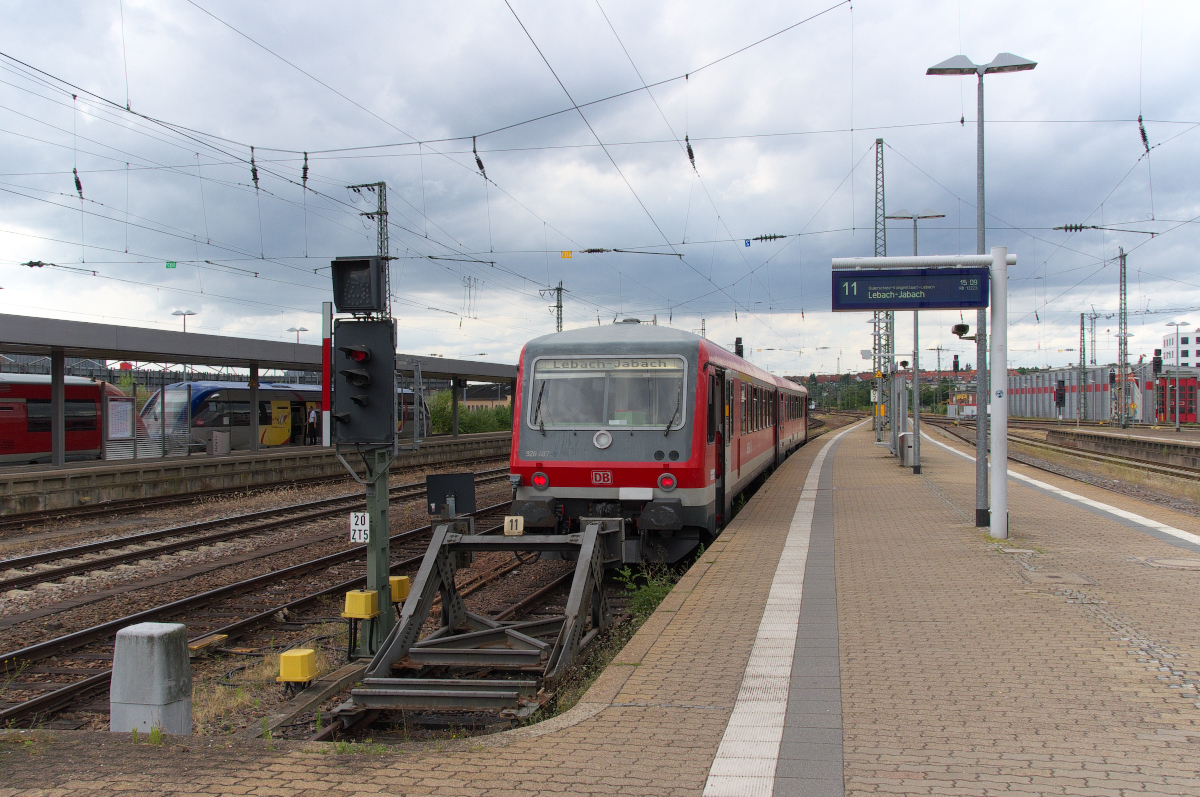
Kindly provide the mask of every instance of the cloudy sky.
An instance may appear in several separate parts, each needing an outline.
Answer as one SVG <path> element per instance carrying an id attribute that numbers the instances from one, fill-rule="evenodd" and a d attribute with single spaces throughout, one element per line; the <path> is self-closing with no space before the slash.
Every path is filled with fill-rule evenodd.
<path id="1" fill-rule="evenodd" d="M 387 183 L 394 314 L 400 319 L 402 351 L 512 362 L 526 339 L 555 330 L 545 288 L 563 282 L 566 328 L 631 316 L 698 331 L 725 345 L 741 335 L 756 362 L 779 373 L 859 369 L 870 340 L 867 315 L 830 313 L 830 257 L 873 254 L 875 138 L 884 138 L 887 210 L 932 208 L 946 217 L 921 223 L 921 254 L 975 251 L 975 79 L 925 76 L 925 68 L 960 52 L 981 63 L 1006 50 L 1039 62 L 1035 71 L 991 76 L 987 83 L 988 242 L 1018 254 L 1008 287 L 1011 366 L 1076 363 L 1080 312 L 1096 312 L 1098 360 L 1115 358 L 1118 246 L 1127 250 L 1131 310 L 1200 307 L 1194 179 L 1198 164 L 1200 10 L 1187 2 L 742 2 L 464 0 L 455 4 L 98 0 L 91 2 L 4 2 L 0 52 L 0 310 L 4 312 L 177 329 L 176 310 L 194 310 L 189 330 L 263 338 L 317 340 L 331 257 L 374 252 L 373 195 L 350 192 L 347 185 Z M 920 344 L 973 361 L 973 350 L 947 333 L 958 313 L 923 313 Z M 1131 316 L 1132 355 L 1149 354 L 1170 319 L 1200 323 L 1195 311 Z M 888 222 L 889 254 L 911 253 L 911 223 Z M 1051 229 L 1069 222 L 1115 228 L 1070 234 Z M 911 318 L 898 317 L 898 339 L 911 341 Z M 586 248 L 634 250 L 585 255 Z"/>

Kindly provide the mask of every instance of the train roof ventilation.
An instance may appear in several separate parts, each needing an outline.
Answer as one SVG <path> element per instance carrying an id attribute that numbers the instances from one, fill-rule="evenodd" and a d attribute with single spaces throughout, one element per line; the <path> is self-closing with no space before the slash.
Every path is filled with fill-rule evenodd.
<path id="1" fill-rule="evenodd" d="M 641 323 L 640 319 L 634 318 L 624 318 L 618 323 L 627 324 L 639 324 Z"/>

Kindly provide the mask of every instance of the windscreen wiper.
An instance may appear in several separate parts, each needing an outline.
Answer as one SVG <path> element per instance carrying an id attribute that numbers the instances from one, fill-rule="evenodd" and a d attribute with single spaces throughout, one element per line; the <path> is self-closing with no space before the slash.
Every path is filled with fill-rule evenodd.
<path id="1" fill-rule="evenodd" d="M 535 408 L 535 412 L 533 420 L 538 423 L 542 436 L 545 436 L 544 422 L 540 418 L 540 410 L 543 396 L 546 385 L 546 381 L 543 381 L 540 389 L 539 390 L 538 397 Z"/>
<path id="2" fill-rule="evenodd" d="M 664 438 L 668 435 L 672 425 L 679 413 L 681 408 L 682 396 L 683 380 L 680 379 L 677 397 L 677 405 L 664 430 Z"/>

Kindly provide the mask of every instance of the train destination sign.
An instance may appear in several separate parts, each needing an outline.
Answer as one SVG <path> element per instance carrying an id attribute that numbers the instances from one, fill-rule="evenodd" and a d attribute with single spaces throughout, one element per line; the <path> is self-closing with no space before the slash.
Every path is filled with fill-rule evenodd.
<path id="1" fill-rule="evenodd" d="M 938 269 L 904 269 L 841 271 L 833 271 L 833 289 L 832 310 L 836 312 L 890 310 L 962 309 L 988 307 L 989 270 L 985 268 Z"/>

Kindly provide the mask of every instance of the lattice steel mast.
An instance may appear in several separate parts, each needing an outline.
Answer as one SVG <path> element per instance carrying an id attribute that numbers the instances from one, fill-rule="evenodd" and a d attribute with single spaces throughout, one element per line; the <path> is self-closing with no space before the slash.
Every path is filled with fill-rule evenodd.
<path id="1" fill-rule="evenodd" d="M 1118 402 L 1118 420 L 1120 427 L 1125 428 L 1127 424 L 1128 392 L 1128 322 L 1126 266 L 1126 254 L 1122 246 L 1119 250 L 1119 321 L 1118 344 L 1119 379 Z"/>
<path id="2" fill-rule="evenodd" d="M 392 318 L 391 303 L 390 264 L 386 190 L 386 182 L 380 182 L 348 186 L 348 189 L 360 193 L 364 189 L 376 194 L 377 200 L 377 209 L 359 214 L 366 217 L 374 218 L 377 224 L 377 253 L 381 260 L 382 278 L 384 289 L 384 317 Z"/>
<path id="3" fill-rule="evenodd" d="M 877 442 L 881 442 L 885 416 L 891 420 L 891 380 L 890 367 L 893 349 L 894 317 L 892 311 L 876 311 L 873 315 L 873 365 L 875 373 L 883 375 L 876 378 L 876 396 L 877 402 L 873 403 L 874 421 Z M 875 230 L 874 253 L 877 257 L 886 256 L 886 222 L 883 138 L 877 138 L 876 143 L 875 196 Z M 885 415 L 880 415 L 879 404 L 884 406 Z M 889 387 L 885 391 L 885 379 Z"/>

